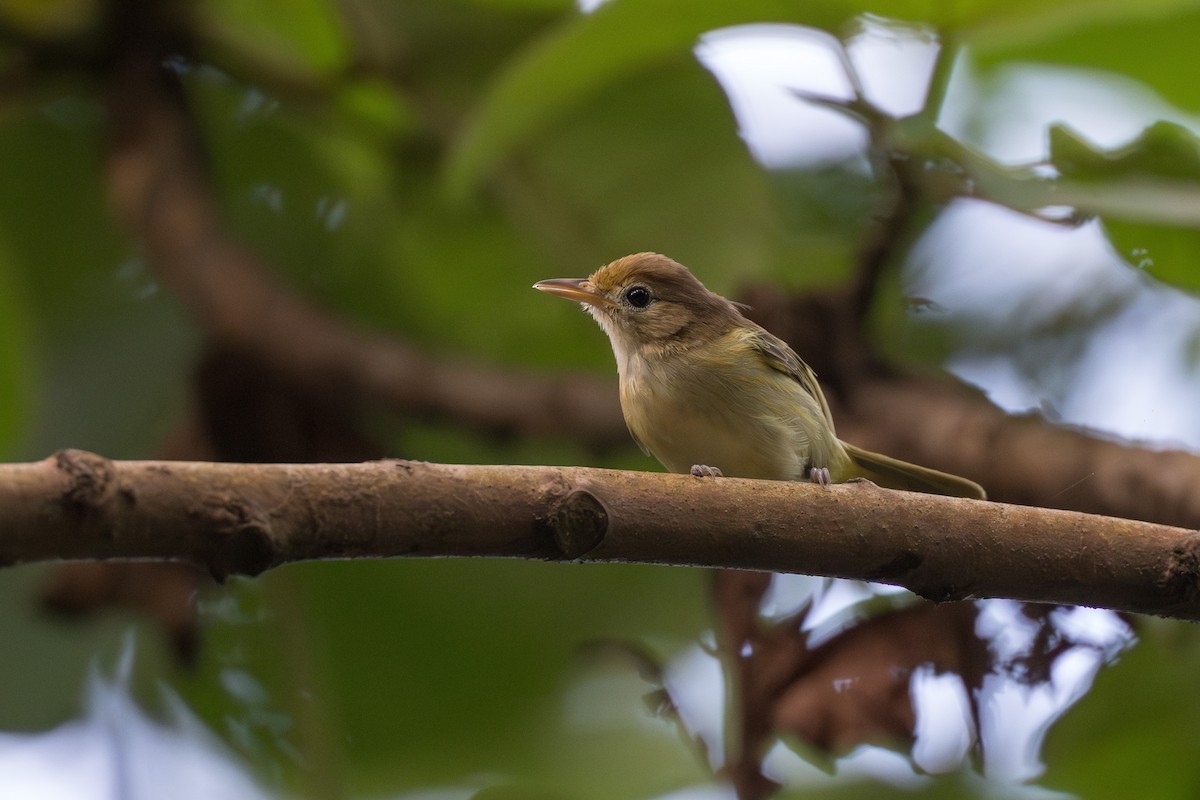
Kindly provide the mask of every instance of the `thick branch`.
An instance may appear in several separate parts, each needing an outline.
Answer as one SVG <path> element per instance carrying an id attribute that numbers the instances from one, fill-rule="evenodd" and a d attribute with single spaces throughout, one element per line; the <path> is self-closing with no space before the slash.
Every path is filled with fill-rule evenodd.
<path id="1" fill-rule="evenodd" d="M 484 556 L 745 568 L 843 577 L 897 584 L 935 600 L 993 597 L 1095 606 L 1200 620 L 1200 535 L 1188 530 L 1107 517 L 888 491 L 863 482 L 824 489 L 809 484 L 652 474 L 581 468 L 442 465 L 402 461 L 333 465 L 261 465 L 173 462 L 117 462 L 79 451 L 64 451 L 42 462 L 0 466 L 0 562 L 15 563 L 56 559 L 176 559 L 201 564 L 217 575 L 258 572 L 298 560 L 407 556 Z"/>

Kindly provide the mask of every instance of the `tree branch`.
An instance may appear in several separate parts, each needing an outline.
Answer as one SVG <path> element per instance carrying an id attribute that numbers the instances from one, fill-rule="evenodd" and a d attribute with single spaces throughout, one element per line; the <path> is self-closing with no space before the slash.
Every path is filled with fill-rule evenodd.
<path id="1" fill-rule="evenodd" d="M 824 489 L 803 483 L 723 479 L 579 468 L 445 465 L 400 461 L 323 465 L 265 465 L 109 460 L 83 451 L 63 451 L 39 463 L 0 465 L 0 564 L 63 559 L 175 559 L 203 565 L 215 575 L 250 574 L 300 560 L 410 556 L 482 556 L 721 567 L 804 573 L 892 583 L 937 601 L 983 597 L 1074 604 L 1200 620 L 1200 536 L 1193 531 L 1113 518 L 883 490 L 864 482 Z"/>

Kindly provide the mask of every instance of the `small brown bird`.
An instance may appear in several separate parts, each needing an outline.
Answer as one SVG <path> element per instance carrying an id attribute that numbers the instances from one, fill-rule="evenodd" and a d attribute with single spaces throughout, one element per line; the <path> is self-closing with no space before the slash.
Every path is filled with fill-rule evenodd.
<path id="1" fill-rule="evenodd" d="M 708 290 L 685 266 L 656 253 L 638 253 L 613 261 L 585 279 L 555 279 L 538 282 L 533 288 L 582 303 L 609 337 L 617 361 L 622 409 L 630 432 L 643 451 L 654 456 L 671 472 L 783 480 L 811 480 L 823 485 L 863 477 L 888 488 L 983 499 L 984 489 L 970 480 L 866 451 L 837 439 L 827 402 L 812 370 L 785 343 L 742 315 L 737 305 Z"/>

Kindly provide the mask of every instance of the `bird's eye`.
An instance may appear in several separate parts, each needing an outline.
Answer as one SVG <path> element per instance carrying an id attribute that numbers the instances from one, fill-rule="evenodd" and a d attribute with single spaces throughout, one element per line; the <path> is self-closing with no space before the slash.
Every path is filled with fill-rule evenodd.
<path id="1" fill-rule="evenodd" d="M 652 297 L 648 289 L 642 286 L 639 285 L 628 288 L 624 293 L 624 298 L 628 303 L 636 308 L 644 308 L 650 304 Z"/>

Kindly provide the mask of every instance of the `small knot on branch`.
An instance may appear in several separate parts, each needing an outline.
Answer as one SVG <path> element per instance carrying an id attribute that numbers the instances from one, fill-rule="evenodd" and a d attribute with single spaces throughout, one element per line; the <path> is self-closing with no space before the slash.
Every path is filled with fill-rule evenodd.
<path id="1" fill-rule="evenodd" d="M 1200 598 L 1200 533 L 1194 533 L 1175 545 L 1159 582 L 1160 586 L 1178 597 L 1182 603 L 1193 604 Z"/>
<path id="2" fill-rule="evenodd" d="M 223 583 L 226 577 L 232 574 L 255 576 L 276 565 L 279 557 L 271 532 L 270 521 L 255 504 L 240 498 L 209 498 L 193 515 L 205 518 L 220 535 L 207 559 L 207 566 L 213 578 L 219 583 Z"/>
<path id="3" fill-rule="evenodd" d="M 114 472 L 112 464 L 109 459 L 86 451 L 75 449 L 65 449 L 54 454 L 53 458 L 57 468 L 69 478 L 69 486 L 63 491 L 62 499 L 67 506 L 79 510 L 83 510 L 101 505 L 109 488 Z"/>
<path id="4" fill-rule="evenodd" d="M 67 514 L 74 517 L 89 529 L 103 538 L 111 540 L 114 536 L 111 526 L 102 510 L 114 492 L 115 478 L 115 468 L 109 459 L 86 451 L 75 449 L 63 449 L 52 456 L 55 466 L 67 479 L 67 485 L 61 494 L 60 501 Z"/>
<path id="5" fill-rule="evenodd" d="M 549 521 L 555 543 L 562 554 L 569 559 L 578 559 L 598 546 L 607 534 L 609 522 L 608 513 L 598 498 L 585 490 L 575 490 L 566 496 L 556 507 Z"/>

